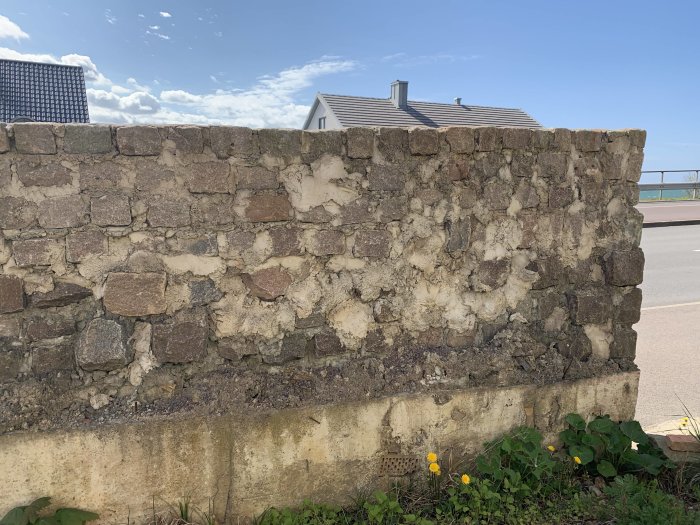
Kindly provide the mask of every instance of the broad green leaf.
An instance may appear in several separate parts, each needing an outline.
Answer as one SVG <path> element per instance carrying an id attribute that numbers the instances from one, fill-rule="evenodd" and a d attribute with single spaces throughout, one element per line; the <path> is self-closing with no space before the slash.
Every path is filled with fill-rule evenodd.
<path id="1" fill-rule="evenodd" d="M 44 516 L 46 517 L 41 517 L 36 521 L 36 525 L 60 525 L 55 516 Z"/>
<path id="2" fill-rule="evenodd" d="M 594 457 L 594 453 L 593 449 L 587 446 L 583 445 L 574 445 L 569 448 L 569 453 L 571 457 L 577 457 L 581 460 L 581 464 L 585 465 L 593 461 Z"/>
<path id="3" fill-rule="evenodd" d="M 51 501 L 51 497 L 44 497 L 37 499 L 28 505 L 25 510 L 25 513 L 27 520 L 30 524 L 34 524 L 38 519 L 38 512 L 43 509 L 49 506 Z"/>
<path id="4" fill-rule="evenodd" d="M 621 432 L 633 441 L 639 444 L 644 445 L 648 443 L 649 439 L 646 433 L 642 429 L 638 421 L 626 421 L 619 424 Z"/>
<path id="5" fill-rule="evenodd" d="M 598 463 L 596 467 L 598 472 L 601 476 L 610 478 L 617 475 L 617 471 L 615 467 L 609 462 L 605 460 L 603 460 Z"/>
<path id="6" fill-rule="evenodd" d="M 579 443 L 580 439 L 575 431 L 570 429 L 567 429 L 559 433 L 559 438 L 565 445 L 570 446 Z"/>
<path id="7" fill-rule="evenodd" d="M 586 434 L 582 436 L 581 441 L 582 444 L 592 447 L 596 452 L 597 454 L 601 454 L 605 448 L 605 444 L 599 435 Z"/>
<path id="8" fill-rule="evenodd" d="M 0 525 L 27 525 L 28 521 L 25 513 L 26 505 L 21 507 L 17 507 L 8 512 L 0 521 Z"/>
<path id="9" fill-rule="evenodd" d="M 95 520 L 99 518 L 99 514 L 78 509 L 68 508 L 63 508 L 56 511 L 55 515 L 56 519 L 60 525 L 82 525 L 86 522 Z"/>
<path id="10" fill-rule="evenodd" d="M 604 434 L 608 434 L 612 433 L 615 429 L 616 425 L 608 416 L 601 416 L 603 417 L 598 417 L 591 421 L 588 425 L 589 430 Z"/>
<path id="11" fill-rule="evenodd" d="M 585 420 L 579 415 L 574 413 L 569 413 L 565 418 L 566 422 L 574 429 L 580 431 L 585 430 L 586 426 Z"/>

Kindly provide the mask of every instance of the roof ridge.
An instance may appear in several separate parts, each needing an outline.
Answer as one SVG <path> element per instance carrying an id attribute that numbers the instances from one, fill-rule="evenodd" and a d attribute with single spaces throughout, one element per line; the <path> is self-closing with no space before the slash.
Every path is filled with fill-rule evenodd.
<path id="1" fill-rule="evenodd" d="M 82 69 L 82 66 L 78 65 L 63 64 L 59 63 L 45 62 L 32 61 L 26 60 L 21 60 L 5 58 L 0 58 L 0 61 L 20 63 L 38 65 L 43 65 L 61 67 L 74 68 L 78 68 Z"/>
<path id="2" fill-rule="evenodd" d="M 468 108 L 504 109 L 511 110 L 524 111 L 520 108 L 497 106 L 490 106 L 474 104 L 457 104 L 446 102 L 440 102 L 416 100 L 408 100 L 408 104 L 414 103 L 438 105 L 453 107 L 460 106 Z M 350 95 L 344 95 L 325 93 L 320 93 L 318 95 L 358 99 L 377 100 L 390 102 L 390 98 L 369 97 Z"/>

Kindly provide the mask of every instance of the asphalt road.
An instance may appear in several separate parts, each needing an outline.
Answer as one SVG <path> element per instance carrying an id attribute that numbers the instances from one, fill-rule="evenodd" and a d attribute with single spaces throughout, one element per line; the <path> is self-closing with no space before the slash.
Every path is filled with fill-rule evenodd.
<path id="1" fill-rule="evenodd" d="M 659 202 L 645 202 L 639 203 L 636 207 L 644 216 L 644 224 L 696 220 L 700 221 L 700 201 L 684 201 L 680 202 L 664 201 Z"/>
<path id="2" fill-rule="evenodd" d="M 635 327 L 638 333 L 637 360 L 641 373 L 636 418 L 647 428 L 682 416 L 681 399 L 695 416 L 700 415 L 700 225 L 654 227 L 644 228 L 642 236 L 642 245 L 646 259 L 644 276 L 642 313 L 641 320 Z"/>

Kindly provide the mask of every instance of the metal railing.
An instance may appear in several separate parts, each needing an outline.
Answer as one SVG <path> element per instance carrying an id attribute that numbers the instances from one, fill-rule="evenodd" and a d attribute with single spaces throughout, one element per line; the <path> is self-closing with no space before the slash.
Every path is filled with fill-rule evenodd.
<path id="1" fill-rule="evenodd" d="M 642 171 L 642 174 L 660 174 L 660 183 L 639 183 L 640 197 L 643 200 L 664 200 L 664 191 L 685 192 L 685 193 L 677 193 L 671 197 L 678 200 L 689 200 L 698 199 L 700 195 L 700 170 L 660 170 Z M 670 182 L 664 179 L 669 174 L 673 174 L 684 173 L 688 174 L 685 181 L 678 182 Z M 658 192 L 658 197 L 644 199 L 644 191 L 649 192 Z"/>

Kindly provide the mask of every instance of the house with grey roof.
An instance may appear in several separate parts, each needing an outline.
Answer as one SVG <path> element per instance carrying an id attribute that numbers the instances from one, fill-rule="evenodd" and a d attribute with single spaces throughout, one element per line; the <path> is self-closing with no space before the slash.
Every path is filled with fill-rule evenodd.
<path id="1" fill-rule="evenodd" d="M 335 129 L 363 126 L 386 126 L 407 127 L 420 126 L 435 127 L 458 126 L 495 126 L 522 127 L 536 129 L 543 126 L 521 109 L 466 105 L 461 103 L 461 98 L 456 98 L 453 104 L 416 101 L 408 100 L 408 82 L 397 80 L 391 84 L 391 96 L 387 98 L 376 98 L 335 95 L 318 93 L 303 127 L 304 130 Z"/>
<path id="2" fill-rule="evenodd" d="M 25 122 L 29 121 L 67 123 L 89 123 L 89 117 L 83 67 L 58 64 L 42 63 L 0 59 L 0 122 Z"/>

